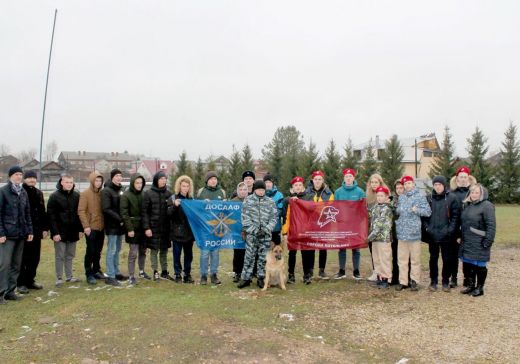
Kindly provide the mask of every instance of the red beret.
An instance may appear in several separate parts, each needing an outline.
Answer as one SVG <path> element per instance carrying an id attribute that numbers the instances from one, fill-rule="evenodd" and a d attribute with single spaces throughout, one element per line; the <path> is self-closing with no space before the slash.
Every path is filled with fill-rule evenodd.
<path id="1" fill-rule="evenodd" d="M 403 176 L 401 179 L 401 184 L 403 184 L 403 185 L 407 182 L 411 181 L 413 182 L 414 180 L 412 176 Z"/>
<path id="2" fill-rule="evenodd" d="M 471 174 L 469 167 L 465 166 L 460 167 L 457 171 L 456 174 L 457 177 L 460 173 L 465 173 L 469 175 Z"/>
<path id="3" fill-rule="evenodd" d="M 383 186 L 380 186 L 376 188 L 375 192 L 377 193 L 382 192 L 388 195 L 390 194 L 390 193 L 389 189 Z"/>
<path id="4" fill-rule="evenodd" d="M 303 177 L 297 176 L 293 178 L 290 183 L 291 185 L 291 186 L 298 182 L 304 183 L 304 181 L 305 181 Z"/>
<path id="5" fill-rule="evenodd" d="M 356 171 L 354 169 L 348 168 L 343 170 L 343 174 L 344 176 L 348 174 L 350 174 L 354 176 L 355 178 L 356 174 Z"/>
<path id="6" fill-rule="evenodd" d="M 325 175 L 323 171 L 319 170 L 313 172 L 312 173 L 311 177 L 313 178 L 317 176 L 325 177 Z"/>

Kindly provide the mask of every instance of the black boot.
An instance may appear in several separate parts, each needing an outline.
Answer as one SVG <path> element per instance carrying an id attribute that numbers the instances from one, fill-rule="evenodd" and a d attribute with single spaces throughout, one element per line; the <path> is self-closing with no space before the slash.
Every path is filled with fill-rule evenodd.
<path id="1" fill-rule="evenodd" d="M 257 280 L 257 285 L 259 289 L 260 287 L 260 289 L 264 288 L 264 278 L 262 277 L 258 277 Z"/>
<path id="2" fill-rule="evenodd" d="M 472 278 L 467 278 L 464 280 L 468 281 L 465 283 L 467 283 L 466 288 L 462 290 L 461 291 L 462 294 L 471 294 L 475 289 L 475 283 L 474 283 Z"/>
<path id="3" fill-rule="evenodd" d="M 287 283 L 290 284 L 294 284 L 295 282 L 295 277 L 294 273 L 289 273 L 288 276 Z"/>
<path id="4" fill-rule="evenodd" d="M 484 295 L 484 291 L 483 286 L 479 285 L 470 293 L 471 296 L 476 297 Z"/>
<path id="5" fill-rule="evenodd" d="M 485 267 L 478 267 L 476 271 L 477 279 L 477 285 L 476 289 L 470 294 L 474 297 L 480 296 L 484 295 L 484 289 L 483 289 L 487 276 L 487 268 Z"/>
<path id="6" fill-rule="evenodd" d="M 237 286 L 237 288 L 241 289 L 246 287 L 250 286 L 251 282 L 251 280 L 243 280 L 241 279 Z"/>

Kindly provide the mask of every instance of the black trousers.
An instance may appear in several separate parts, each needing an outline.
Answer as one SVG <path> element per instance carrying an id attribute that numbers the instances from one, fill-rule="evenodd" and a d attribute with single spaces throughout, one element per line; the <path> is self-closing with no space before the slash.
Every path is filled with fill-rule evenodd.
<path id="1" fill-rule="evenodd" d="M 398 240 L 396 239 L 392 239 L 391 245 L 392 251 L 392 284 L 398 284 L 399 282 L 399 276 L 398 255 Z"/>
<path id="2" fill-rule="evenodd" d="M 233 272 L 238 275 L 240 276 L 243 269 L 245 256 L 245 249 L 233 249 Z"/>
<path id="3" fill-rule="evenodd" d="M 104 244 L 104 231 L 92 230 L 89 236 L 85 236 L 86 240 L 86 251 L 84 261 L 85 273 L 87 277 L 94 276 L 96 273 L 101 272 L 100 262 L 102 249 Z"/>
<path id="4" fill-rule="evenodd" d="M 459 245 L 456 241 L 452 241 L 454 242 L 451 242 L 448 249 L 449 249 L 449 253 L 451 258 L 449 264 L 450 269 L 449 270 L 450 274 L 450 278 L 455 281 L 457 278 L 459 266 L 459 261 L 458 257 L 459 251 Z"/>
<path id="5" fill-rule="evenodd" d="M 452 249 L 450 249 L 450 242 L 429 242 L 429 250 L 430 256 L 429 263 L 431 284 L 438 284 L 438 268 L 439 250 L 442 257 L 442 264 L 443 262 L 441 277 L 442 275 L 442 284 L 448 284 L 451 274 L 451 263 L 452 259 L 457 258 L 451 256 Z"/>
<path id="6" fill-rule="evenodd" d="M 17 281 L 17 286 L 30 286 L 35 282 L 35 278 L 37 273 L 37 269 L 40 261 L 41 249 L 41 238 L 35 236 L 32 242 L 25 241 L 23 248 L 22 260 L 20 268 L 20 272 Z"/>
<path id="7" fill-rule="evenodd" d="M 320 270 L 325 269 L 327 260 L 327 250 L 319 250 L 319 268 Z"/>
<path id="8" fill-rule="evenodd" d="M 302 263 L 304 275 L 312 275 L 315 262 L 315 250 L 302 250 L 301 253 L 302 259 Z M 289 274 L 294 274 L 294 270 L 295 270 L 297 250 L 289 250 L 288 269 Z"/>

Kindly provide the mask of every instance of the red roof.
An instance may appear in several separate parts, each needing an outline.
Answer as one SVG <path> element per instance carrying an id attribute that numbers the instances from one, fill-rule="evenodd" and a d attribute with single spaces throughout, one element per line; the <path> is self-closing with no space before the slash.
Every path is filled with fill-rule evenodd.
<path id="1" fill-rule="evenodd" d="M 138 169 L 142 167 L 146 168 L 152 176 L 153 175 L 159 171 L 164 171 L 168 176 L 171 172 L 174 167 L 174 162 L 170 160 L 142 160 L 140 166 L 139 164 Z M 131 175 L 132 174 L 137 172 L 135 167 L 130 170 Z"/>

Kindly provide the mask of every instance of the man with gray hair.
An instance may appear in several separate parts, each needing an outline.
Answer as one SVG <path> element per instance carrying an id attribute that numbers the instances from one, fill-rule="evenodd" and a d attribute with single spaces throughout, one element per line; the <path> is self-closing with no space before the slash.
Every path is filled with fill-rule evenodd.
<path id="1" fill-rule="evenodd" d="M 10 168 L 8 173 L 9 181 L 4 187 L 0 188 L 0 304 L 5 304 L 5 300 L 19 300 L 22 298 L 15 293 L 23 253 L 24 241 L 31 242 L 33 238 L 32 223 L 28 196 L 22 185 L 23 172 L 20 167 L 16 166 Z"/>

